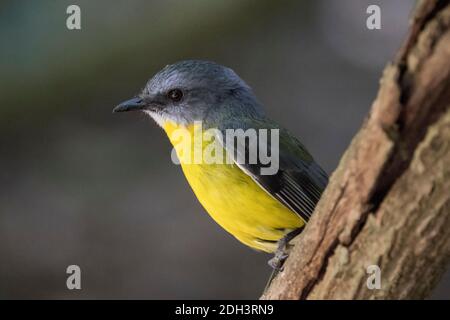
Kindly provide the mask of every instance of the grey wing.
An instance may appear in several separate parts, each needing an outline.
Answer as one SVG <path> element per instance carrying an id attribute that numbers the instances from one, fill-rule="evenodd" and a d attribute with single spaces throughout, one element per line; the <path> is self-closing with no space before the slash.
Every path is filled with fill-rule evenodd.
<path id="1" fill-rule="evenodd" d="M 308 222 L 316 206 L 327 183 L 328 178 L 322 169 L 313 161 L 306 169 L 280 169 L 280 175 L 274 179 L 280 180 L 277 188 L 271 190 L 271 194 L 277 199 L 299 215 L 300 215 L 305 222 Z M 262 179 L 263 180 L 267 179 L 266 176 L 260 177 L 255 175 L 251 176 L 256 180 Z M 268 188 L 268 181 L 265 181 L 259 185 L 264 185 Z"/>
<path id="2" fill-rule="evenodd" d="M 233 144 L 224 143 L 228 153 L 239 167 L 267 192 L 286 206 L 296 213 L 306 222 L 309 220 L 321 195 L 327 184 L 328 180 L 328 176 L 314 160 L 301 143 L 294 137 L 290 135 L 287 131 L 280 129 L 279 140 L 279 150 L 278 165 L 279 169 L 273 174 L 262 174 L 263 168 L 267 168 L 268 164 L 264 164 L 259 160 L 255 163 L 249 163 L 250 155 L 255 152 L 248 143 L 239 145 L 239 141 Z M 258 138 L 258 151 L 261 143 L 265 143 L 270 147 L 272 141 L 262 140 Z"/>

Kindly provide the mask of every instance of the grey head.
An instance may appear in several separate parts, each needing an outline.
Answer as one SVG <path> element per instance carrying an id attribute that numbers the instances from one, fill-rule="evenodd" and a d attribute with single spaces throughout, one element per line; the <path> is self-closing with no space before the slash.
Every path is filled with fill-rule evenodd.
<path id="1" fill-rule="evenodd" d="M 196 121 L 203 121 L 207 125 L 214 126 L 224 120 L 247 118 L 259 118 L 263 116 L 262 109 L 248 85 L 231 69 L 213 62 L 194 60 L 186 60 L 165 67 L 149 80 L 145 87 L 139 95 L 119 105 L 112 111 L 116 112 L 140 110 L 150 115 L 158 124 L 163 125 L 165 121 L 169 120 L 179 124 L 187 125 Z"/>

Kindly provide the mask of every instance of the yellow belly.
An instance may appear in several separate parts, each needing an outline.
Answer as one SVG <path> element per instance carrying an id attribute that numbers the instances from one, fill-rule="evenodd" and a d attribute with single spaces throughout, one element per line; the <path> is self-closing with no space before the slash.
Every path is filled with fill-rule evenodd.
<path id="1" fill-rule="evenodd" d="M 266 192 L 235 164 L 226 164 L 186 163 L 182 161 L 181 165 L 184 173 L 197 198 L 213 219 L 227 231 L 243 243 L 253 248 L 271 253 L 276 250 L 278 240 L 291 231 L 302 226 L 304 222 L 296 214 Z M 172 125 L 163 126 L 172 142 L 171 134 L 176 127 Z M 175 148 L 178 154 L 181 146 L 178 140 Z M 190 127 L 189 131 L 192 135 L 196 128 Z"/>

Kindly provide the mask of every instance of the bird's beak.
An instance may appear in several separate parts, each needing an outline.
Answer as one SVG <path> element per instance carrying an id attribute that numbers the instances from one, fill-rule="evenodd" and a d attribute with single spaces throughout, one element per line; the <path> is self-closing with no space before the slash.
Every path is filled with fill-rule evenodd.
<path id="1" fill-rule="evenodd" d="M 118 105 L 113 109 L 113 113 L 129 111 L 143 110 L 141 109 L 145 108 L 145 104 L 143 100 L 139 97 L 135 97 L 133 98 L 123 102 Z"/>

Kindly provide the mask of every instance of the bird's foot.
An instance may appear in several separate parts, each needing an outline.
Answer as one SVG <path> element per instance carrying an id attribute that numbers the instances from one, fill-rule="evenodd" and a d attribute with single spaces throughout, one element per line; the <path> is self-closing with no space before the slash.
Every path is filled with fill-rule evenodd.
<path id="1" fill-rule="evenodd" d="M 269 266 L 273 268 L 275 272 L 279 272 L 283 271 L 283 265 L 288 256 L 289 256 L 288 251 L 289 242 L 295 237 L 302 232 L 303 228 L 304 227 L 301 227 L 286 234 L 283 238 L 279 240 L 277 250 L 276 250 L 273 258 L 268 261 Z"/>
<path id="2" fill-rule="evenodd" d="M 280 272 L 283 271 L 283 265 L 285 260 L 287 259 L 288 255 L 283 248 L 283 250 L 281 250 L 277 249 L 273 258 L 271 258 L 268 262 L 269 266 L 276 271 Z"/>

